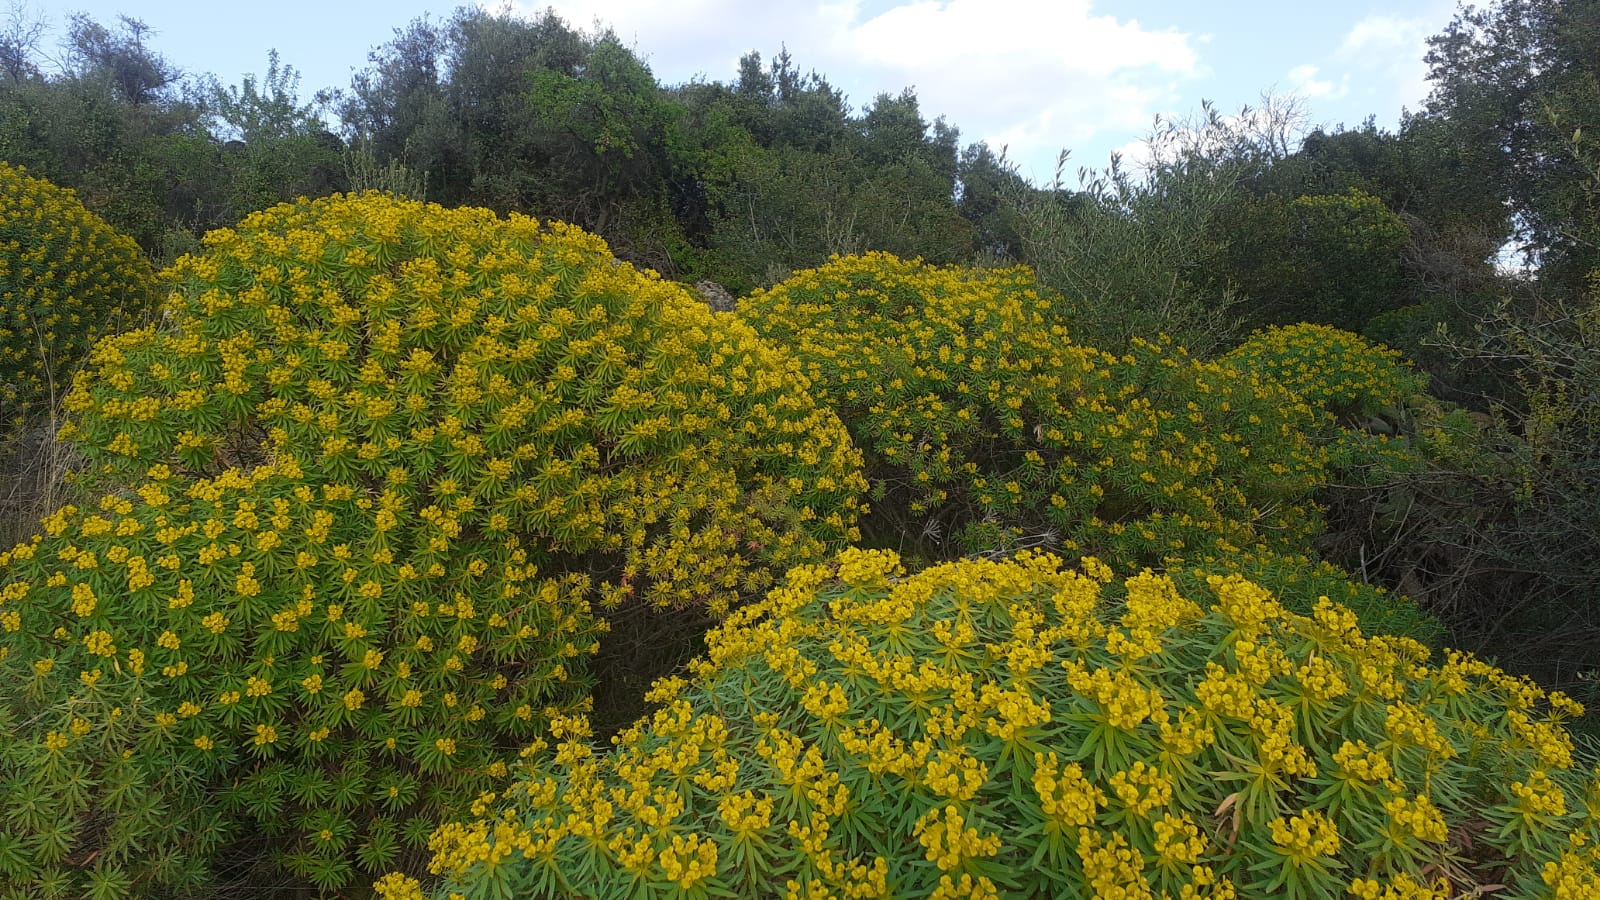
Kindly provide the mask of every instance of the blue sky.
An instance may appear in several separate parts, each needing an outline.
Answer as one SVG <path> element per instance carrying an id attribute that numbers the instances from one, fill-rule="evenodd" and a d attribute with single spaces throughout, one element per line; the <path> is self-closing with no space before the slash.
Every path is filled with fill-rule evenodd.
<path id="1" fill-rule="evenodd" d="M 943 113 L 970 140 L 1005 146 L 1026 176 L 1047 181 L 1060 149 L 1071 148 L 1073 165 L 1102 165 L 1114 149 L 1137 158 L 1139 141 L 1156 114 L 1183 117 L 1209 98 L 1225 113 L 1256 101 L 1263 90 L 1300 95 L 1311 124 L 1357 124 L 1371 114 L 1388 127 L 1425 98 L 1424 40 L 1447 25 L 1455 6 L 1450 0 L 1399 0 L 1299 5 L 1274 2 L 1195 3 L 1172 0 L 790 0 L 780 3 L 729 0 L 520 0 L 512 8 L 530 12 L 550 5 L 576 26 L 610 25 L 645 58 L 662 82 L 733 78 L 738 57 L 752 48 L 768 57 L 784 44 L 800 67 L 825 73 L 859 109 L 880 92 L 915 86 L 927 119 Z M 447 17 L 457 2 L 285 1 L 257 4 L 194 3 L 177 0 L 67 0 L 44 7 L 58 29 L 73 10 L 110 24 L 120 12 L 141 19 L 156 32 L 151 43 L 188 72 L 214 72 L 227 84 L 264 69 L 270 48 L 302 73 L 302 97 L 324 87 L 345 86 L 370 49 L 419 14 Z"/>

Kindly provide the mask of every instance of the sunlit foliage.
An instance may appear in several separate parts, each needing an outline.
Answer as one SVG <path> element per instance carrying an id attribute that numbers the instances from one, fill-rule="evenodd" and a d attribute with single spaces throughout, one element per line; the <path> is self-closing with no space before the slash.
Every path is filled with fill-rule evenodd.
<path id="1" fill-rule="evenodd" d="M 1235 574 L 1171 579 L 1146 572 L 1122 579 L 1091 558 L 1076 572 L 1049 555 L 944 564 L 907 578 L 894 553 L 845 551 L 833 565 L 800 567 L 761 605 L 743 610 L 708 638 L 708 654 L 652 692 L 662 709 L 624 734 L 611 755 L 596 755 L 580 719 L 565 722 L 508 792 L 481 798 L 475 819 L 442 828 L 430 842 L 447 890 L 492 896 L 795 896 L 1453 897 L 1496 883 L 1511 897 L 1589 896 L 1597 887 L 1600 785 L 1576 760 L 1564 723 L 1583 711 L 1574 701 L 1453 651 L 1430 663 L 1428 650 L 1410 639 L 1363 635 L 1349 610 L 1324 598 L 1305 617 L 1286 611 L 1283 599 Z M 397 877 L 384 883 L 387 898 L 418 897 L 417 886 Z"/>

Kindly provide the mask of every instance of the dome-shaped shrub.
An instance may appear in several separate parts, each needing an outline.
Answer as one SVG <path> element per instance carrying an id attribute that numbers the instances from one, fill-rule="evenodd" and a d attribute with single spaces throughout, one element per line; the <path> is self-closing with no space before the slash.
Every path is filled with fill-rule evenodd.
<path id="1" fill-rule="evenodd" d="M 95 510 L 67 507 L 44 520 L 47 533 L 0 556 L 0 881 L 33 896 L 97 896 L 103 886 L 120 884 L 140 896 L 170 897 L 214 877 L 218 853 L 229 841 L 262 834 L 278 863 L 326 890 L 411 861 L 432 827 L 502 778 L 522 747 L 544 732 L 549 717 L 588 708 L 583 666 L 604 627 L 591 612 L 587 576 L 541 571 L 529 547 L 512 534 L 459 546 L 456 518 L 393 485 L 373 491 L 309 478 L 291 458 L 274 465 L 186 484 L 159 468 L 136 491 L 107 495 Z"/>
<path id="2" fill-rule="evenodd" d="M 1356 334 L 1325 325 L 1299 324 L 1263 329 L 1221 359 L 1225 365 L 1273 379 L 1309 403 L 1339 416 L 1372 415 L 1393 407 L 1426 389 L 1425 380 L 1411 369 L 1398 352 L 1373 343 Z"/>
<path id="3" fill-rule="evenodd" d="M 1115 584 L 1105 565 L 1086 559 L 1080 575 L 1048 555 L 947 564 L 904 578 L 893 553 L 845 551 L 834 567 L 802 566 L 761 605 L 740 611 L 712 635 L 689 677 L 663 680 L 652 694 L 664 707 L 624 735 L 609 755 L 591 750 L 581 720 L 567 721 L 505 794 L 481 798 L 476 819 L 444 827 L 433 839 L 435 869 L 466 896 L 923 897 L 1454 897 L 1499 884 L 1505 897 L 1594 897 L 1599 890 L 1600 788 L 1576 760 L 1563 721 L 1581 712 L 1577 704 L 1459 653 L 1429 665 L 1426 649 L 1407 639 L 1363 636 L 1344 607 L 1322 600 L 1308 617 L 1286 612 L 1281 599 L 1235 574 L 1174 581 L 1146 572 Z M 390 899 L 420 896 L 420 884 L 396 875 L 380 885 Z"/>
<path id="4" fill-rule="evenodd" d="M 775 573 L 852 537 L 863 483 L 859 456 L 836 417 L 810 399 L 794 364 L 737 321 L 713 315 L 676 287 L 614 261 L 599 240 L 572 228 L 368 195 L 280 206 L 207 238 L 207 253 L 180 262 L 163 324 L 102 342 L 67 404 L 75 417 L 64 430 L 90 460 L 81 481 L 106 490 L 108 515 L 65 511 L 50 521 L 52 535 L 0 560 L 0 649 L 12 668 L 0 673 L 7 780 L 38 809 L 74 814 L 29 820 L 23 858 L 43 879 L 120 878 L 162 897 L 168 880 L 193 881 L 224 835 L 247 835 L 293 872 L 329 891 L 391 865 L 450 810 L 473 798 L 555 716 L 584 701 L 586 664 L 603 630 L 592 605 L 644 627 L 650 607 L 704 603 L 714 613 L 771 583 Z M 145 826 L 167 819 L 200 823 L 150 834 Z"/>
<path id="5" fill-rule="evenodd" d="M 228 467 L 292 455 L 309 474 L 374 490 L 385 485 L 448 522 L 454 553 L 518 535 L 544 572 L 578 571 L 595 577 L 607 606 L 637 595 L 656 605 L 706 604 L 719 613 L 739 595 L 769 586 L 772 574 L 853 536 L 862 481 L 859 454 L 835 416 L 811 398 L 793 363 L 735 320 L 714 315 L 679 287 L 616 261 L 601 240 L 570 226 L 370 195 L 282 205 L 207 236 L 203 255 L 185 257 L 172 269 L 166 324 L 102 344 L 66 405 L 75 416 L 65 432 L 90 459 L 89 479 L 127 480 L 160 463 L 184 477 L 212 475 Z"/>
<path id="6" fill-rule="evenodd" d="M 1354 567 L 1367 551 L 1366 536 L 1374 521 L 1409 517 L 1408 503 L 1379 503 L 1368 488 L 1381 484 L 1394 472 L 1418 470 L 1436 445 L 1442 448 L 1450 439 L 1448 431 L 1439 428 L 1450 414 L 1426 393 L 1427 382 L 1398 352 L 1349 332 L 1321 324 L 1301 324 L 1263 329 L 1219 360 L 1223 365 L 1275 381 L 1318 410 L 1322 420 L 1312 439 L 1325 447 L 1329 480 L 1340 488 L 1324 495 L 1331 534 L 1322 549 Z"/>
<path id="7" fill-rule="evenodd" d="M 1272 382 L 1192 358 L 1164 341 L 1138 342 L 1121 358 L 1072 343 L 1025 269 L 985 270 L 935 267 L 876 253 L 836 260 L 744 299 L 738 311 L 768 338 L 791 348 L 812 380 L 816 395 L 834 406 L 865 453 L 874 490 L 874 515 L 862 523 L 871 543 L 917 547 L 937 556 L 988 550 L 1010 538 L 1156 563 L 1168 556 L 1203 551 L 1220 553 L 1270 540 L 1292 545 L 1317 521 L 1314 510 L 1296 506 L 1321 479 L 1321 459 L 1304 435 L 1316 422 L 1314 411 Z"/>
<path id="8" fill-rule="evenodd" d="M 142 314 L 151 301 L 153 276 L 150 265 L 136 244 L 82 206 L 75 194 L 0 161 L 0 412 L 0 425 L 17 426 L 44 412 L 53 400 L 66 396 L 73 374 L 97 339 L 115 330 L 124 317 Z"/>

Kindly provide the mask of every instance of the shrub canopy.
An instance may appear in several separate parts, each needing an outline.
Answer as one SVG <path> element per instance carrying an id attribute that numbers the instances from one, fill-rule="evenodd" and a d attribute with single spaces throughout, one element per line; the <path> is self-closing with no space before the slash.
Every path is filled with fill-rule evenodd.
<path id="1" fill-rule="evenodd" d="M 1600 783 L 1580 766 L 1563 723 L 1583 711 L 1576 702 L 1457 652 L 1430 664 L 1428 650 L 1410 639 L 1362 635 L 1348 609 L 1323 598 L 1306 617 L 1287 611 L 1281 598 L 1236 574 L 1171 579 L 1146 572 L 1119 581 L 1093 558 L 1074 572 L 1049 555 L 945 564 L 905 578 L 894 553 L 844 551 L 833 566 L 802 566 L 762 604 L 742 610 L 709 637 L 707 655 L 653 691 L 662 709 L 626 733 L 609 756 L 591 750 L 582 720 L 569 720 L 504 795 L 483 797 L 475 819 L 445 827 L 433 838 L 434 868 L 468 896 L 896 896 L 1445 897 L 1500 883 L 1509 897 L 1590 896 L 1599 888 Z M 397 876 L 382 885 L 388 898 L 419 896 L 418 885 Z"/>
<path id="2" fill-rule="evenodd" d="M 458 548 L 519 534 L 545 571 L 581 571 L 601 582 L 608 605 L 637 594 L 657 605 L 704 603 L 721 612 L 742 593 L 770 585 L 769 569 L 816 557 L 826 545 L 852 538 L 862 489 L 860 458 L 836 417 L 810 397 L 791 360 L 766 346 L 747 326 L 709 312 L 679 287 L 615 261 L 601 240 L 570 226 L 370 195 L 280 205 L 207 237 L 205 253 L 181 259 L 171 272 L 167 323 L 106 342 L 66 404 L 75 417 L 64 432 L 91 460 L 90 479 L 126 481 L 161 463 L 182 477 L 211 476 L 226 468 L 291 456 L 310 474 L 373 491 L 393 490 L 448 519 Z"/>
<path id="3" fill-rule="evenodd" d="M 1426 392 L 1426 380 L 1410 369 L 1400 353 L 1349 332 L 1329 326 L 1310 323 L 1262 329 L 1221 359 L 1223 363 L 1240 370 L 1259 373 L 1278 382 L 1307 402 L 1340 417 L 1375 414 L 1398 406 L 1409 397 Z"/>
<path id="4" fill-rule="evenodd" d="M 340 891 L 363 871 L 407 870 L 430 830 L 492 784 L 551 721 L 589 708 L 587 664 L 607 626 L 602 613 L 704 603 L 714 615 L 773 581 L 774 573 L 852 537 L 864 485 L 859 458 L 838 418 L 812 401 L 793 363 L 731 317 L 717 317 L 676 287 L 614 261 L 599 240 L 572 228 L 369 195 L 279 206 L 218 234 L 167 274 L 173 292 L 162 324 L 103 342 L 67 404 L 74 417 L 62 431 L 89 459 L 79 481 L 104 497 L 48 518 L 45 534 L 0 557 L 0 783 L 20 804 L 13 824 L 0 824 L 0 871 L 32 890 L 96 891 L 108 883 L 163 897 L 215 877 L 220 856 L 262 853 L 324 891 Z"/>
<path id="5" fill-rule="evenodd" d="M 1307 440 L 1319 413 L 1267 378 L 1194 359 L 1166 340 L 1137 341 L 1120 357 L 1072 342 L 1026 269 L 940 268 L 876 253 L 835 260 L 742 300 L 738 311 L 769 339 L 793 349 L 821 400 L 833 405 L 867 456 L 876 514 L 864 523 L 870 541 L 949 556 L 1021 541 L 1096 552 L 1111 558 L 1159 564 L 1165 557 L 1227 552 L 1265 542 L 1293 547 L 1314 528 L 1318 517 L 1303 499 L 1323 479 L 1321 453 Z"/>
<path id="6" fill-rule="evenodd" d="M 67 392 L 74 373 L 98 338 L 116 331 L 125 319 L 142 315 L 152 300 L 153 275 L 149 263 L 132 239 L 122 236 L 83 206 L 72 191 L 28 175 L 24 169 L 0 162 L 0 411 L 0 425 L 17 426 L 40 415 Z"/>

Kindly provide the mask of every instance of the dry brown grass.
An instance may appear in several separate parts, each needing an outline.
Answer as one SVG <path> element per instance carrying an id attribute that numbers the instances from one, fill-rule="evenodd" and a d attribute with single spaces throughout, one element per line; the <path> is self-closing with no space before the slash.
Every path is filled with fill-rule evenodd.
<path id="1" fill-rule="evenodd" d="M 0 434 L 0 547 L 10 547 L 37 532 L 39 520 L 64 504 L 70 488 L 64 477 L 73 465 L 75 455 L 69 446 L 55 440 L 58 424 L 53 418 L 48 421 L 18 428 L 6 434 Z"/>

